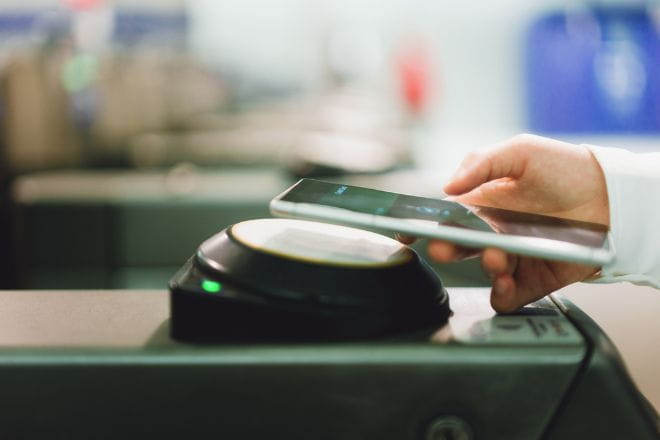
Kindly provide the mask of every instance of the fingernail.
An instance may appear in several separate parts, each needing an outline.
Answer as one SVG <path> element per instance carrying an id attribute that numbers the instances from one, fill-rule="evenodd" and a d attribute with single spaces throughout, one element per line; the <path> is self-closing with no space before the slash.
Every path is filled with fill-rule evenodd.
<path id="1" fill-rule="evenodd" d="M 462 178 L 466 175 L 466 170 L 463 166 L 456 171 L 450 179 L 449 182 L 450 182 L 461 179 Z"/>
<path id="2" fill-rule="evenodd" d="M 502 278 L 498 278 L 496 279 L 495 279 L 493 287 L 494 293 L 498 295 L 502 295 L 506 294 L 508 287 L 506 281 L 505 282 Z"/>
<path id="3" fill-rule="evenodd" d="M 467 168 L 463 167 L 456 171 L 454 175 L 446 182 L 443 188 L 446 194 L 450 194 L 455 193 L 458 188 L 459 192 L 462 187 L 460 182 L 469 174 Z"/>
<path id="4" fill-rule="evenodd" d="M 464 174 L 465 173 L 461 172 L 453 176 L 444 184 L 443 189 L 446 193 L 451 186 L 455 185 L 458 180 L 460 180 Z"/>

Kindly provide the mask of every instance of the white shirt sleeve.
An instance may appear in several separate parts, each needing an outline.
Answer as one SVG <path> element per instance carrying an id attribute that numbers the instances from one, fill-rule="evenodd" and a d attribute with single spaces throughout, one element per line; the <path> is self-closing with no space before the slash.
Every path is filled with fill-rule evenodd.
<path id="1" fill-rule="evenodd" d="M 598 161 L 605 175 L 609 200 L 611 237 L 616 255 L 614 262 L 602 268 L 600 277 L 595 282 L 611 282 L 626 281 L 636 284 L 649 285 L 660 289 L 660 153 L 651 153 L 637 154 L 622 149 L 598 147 L 587 145 Z"/>

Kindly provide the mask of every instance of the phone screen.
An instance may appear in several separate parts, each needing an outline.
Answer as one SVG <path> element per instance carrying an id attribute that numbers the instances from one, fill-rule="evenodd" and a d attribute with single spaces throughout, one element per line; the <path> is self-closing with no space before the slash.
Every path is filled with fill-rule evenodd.
<path id="1" fill-rule="evenodd" d="M 479 206 L 465 205 L 450 201 L 406 195 L 365 188 L 325 182 L 309 179 L 303 179 L 290 191 L 283 196 L 281 200 L 296 203 L 316 204 L 340 208 L 363 213 L 417 221 L 426 221 L 438 224 L 488 232 L 558 240 L 586 246 L 599 248 L 603 246 L 606 240 L 608 230 L 605 225 L 564 219 L 547 216 Z"/>

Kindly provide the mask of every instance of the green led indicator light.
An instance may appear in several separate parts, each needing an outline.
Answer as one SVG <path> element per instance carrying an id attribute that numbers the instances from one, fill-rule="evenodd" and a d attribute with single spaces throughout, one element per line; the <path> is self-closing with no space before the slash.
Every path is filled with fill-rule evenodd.
<path id="1" fill-rule="evenodd" d="M 202 289 L 207 292 L 212 293 L 216 293 L 220 292 L 222 288 L 222 284 L 218 282 L 210 280 L 203 280 L 201 284 Z"/>

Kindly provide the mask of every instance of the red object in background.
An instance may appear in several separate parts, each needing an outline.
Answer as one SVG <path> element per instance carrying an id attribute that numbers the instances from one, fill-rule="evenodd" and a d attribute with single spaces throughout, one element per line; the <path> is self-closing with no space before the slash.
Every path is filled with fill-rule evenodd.
<path id="1" fill-rule="evenodd" d="M 397 58 L 397 68 L 401 83 L 403 98 L 412 112 L 419 115 L 423 110 L 428 100 L 430 85 L 430 75 L 431 71 L 428 51 L 424 45 L 420 43 L 416 43 L 407 46 L 400 52 Z"/>
<path id="2" fill-rule="evenodd" d="M 84 10 L 93 9 L 107 2 L 104 0 L 63 0 L 64 5 L 74 10 Z"/>

